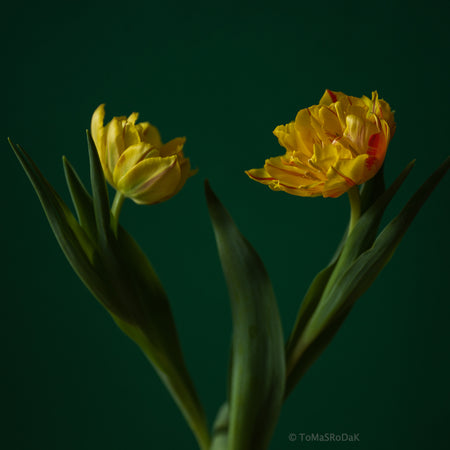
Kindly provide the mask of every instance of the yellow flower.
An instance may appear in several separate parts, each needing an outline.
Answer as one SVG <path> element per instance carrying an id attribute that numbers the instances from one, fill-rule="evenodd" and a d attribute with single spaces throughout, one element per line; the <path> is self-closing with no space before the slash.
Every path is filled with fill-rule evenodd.
<path id="1" fill-rule="evenodd" d="M 378 99 L 377 91 L 372 93 L 372 100 L 366 97 L 358 98 L 346 95 L 340 92 L 326 90 L 319 104 L 299 111 L 294 122 L 276 127 L 274 133 L 277 137 L 281 146 L 286 147 L 286 154 L 266 160 L 264 168 L 246 171 L 247 175 L 254 180 L 267 185 L 273 190 L 281 190 L 297 196 L 313 197 L 317 196 L 330 197 L 338 197 L 353 186 L 361 184 L 373 177 L 383 164 L 388 144 L 395 131 L 395 122 L 390 107 L 384 100 Z"/>
<path id="2" fill-rule="evenodd" d="M 176 194 L 183 186 L 186 181 L 196 171 L 191 171 L 189 159 L 184 157 L 183 152 L 184 138 L 176 138 L 164 144 L 156 127 L 147 122 L 135 124 L 139 113 L 133 113 L 128 117 L 114 117 L 107 125 L 103 126 L 105 111 L 103 103 L 94 112 L 91 122 L 91 133 L 96 146 L 104 173 L 106 179 L 115 189 L 139 204 L 154 204 L 167 200 Z"/>

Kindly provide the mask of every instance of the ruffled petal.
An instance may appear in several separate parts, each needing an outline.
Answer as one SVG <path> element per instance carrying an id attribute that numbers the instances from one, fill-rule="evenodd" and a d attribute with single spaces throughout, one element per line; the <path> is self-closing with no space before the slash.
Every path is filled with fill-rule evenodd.
<path id="1" fill-rule="evenodd" d="M 351 144 L 351 150 L 355 150 L 359 154 L 363 154 L 367 152 L 368 141 L 370 136 L 374 134 L 379 132 L 377 124 L 367 120 L 365 118 L 351 114 L 346 117 L 346 122 L 347 126 L 344 132 L 344 136 Z"/>
<path id="2" fill-rule="evenodd" d="M 299 135 L 299 146 L 297 152 L 305 154 L 307 157 L 311 157 L 313 153 L 313 145 L 316 141 L 314 130 L 311 125 L 311 112 L 307 109 L 303 109 L 298 112 L 295 121 L 295 128 Z"/>
<path id="3" fill-rule="evenodd" d="M 336 175 L 330 175 L 330 177 L 324 184 L 322 190 L 322 194 L 324 198 L 336 198 L 340 196 L 349 190 L 351 186 L 340 176 L 336 172 L 332 172 Z"/>
<path id="4" fill-rule="evenodd" d="M 297 187 L 316 183 L 319 181 L 317 177 L 309 171 L 302 167 L 299 167 L 293 164 L 289 164 L 283 157 L 277 157 L 266 160 L 265 168 L 272 178 L 279 180 L 282 184 L 293 187 Z"/>
<path id="5" fill-rule="evenodd" d="M 325 145 L 323 146 L 319 144 L 314 146 L 314 154 L 311 159 L 311 163 L 316 167 L 320 169 L 322 173 L 326 174 L 330 167 L 336 163 L 339 158 L 338 147 L 333 145 Z"/>
<path id="6" fill-rule="evenodd" d="M 297 196 L 311 196 L 338 197 L 353 186 L 363 183 L 372 177 L 382 166 L 390 137 L 395 129 L 395 123 L 389 105 L 378 98 L 378 94 L 374 92 L 371 99 L 365 96 L 360 98 L 349 96 L 341 92 L 326 90 L 319 104 L 299 111 L 294 122 L 277 127 L 274 132 L 282 146 L 286 148 L 286 154 L 266 160 L 264 169 L 256 169 L 246 172 L 252 179 L 268 186 L 275 191 L 281 190 Z"/>
<path id="7" fill-rule="evenodd" d="M 250 178 L 263 184 L 267 185 L 272 183 L 276 181 L 276 178 L 271 176 L 266 170 L 265 168 L 262 168 L 258 169 L 251 169 L 245 172 Z"/>
<path id="8" fill-rule="evenodd" d="M 338 96 L 336 95 L 340 94 L 340 93 L 332 91 L 328 89 L 326 89 L 322 97 L 319 102 L 319 105 L 324 105 L 328 106 L 337 101 L 338 101 Z"/>
<path id="9" fill-rule="evenodd" d="M 286 149 L 291 152 L 298 152 L 302 145 L 299 135 L 294 125 L 294 121 L 285 125 L 278 126 L 274 129 L 273 133 L 278 139 L 280 145 Z"/>
<path id="10" fill-rule="evenodd" d="M 134 112 L 127 118 L 127 122 L 134 125 L 137 120 L 139 116 L 139 113 L 135 112 Z"/>
<path id="11" fill-rule="evenodd" d="M 339 160 L 332 169 L 338 174 L 337 175 L 343 178 L 348 185 L 348 189 L 349 188 L 355 185 L 363 183 L 367 180 L 367 173 L 368 169 L 366 165 L 366 161 L 369 155 L 360 155 L 353 159 Z"/>

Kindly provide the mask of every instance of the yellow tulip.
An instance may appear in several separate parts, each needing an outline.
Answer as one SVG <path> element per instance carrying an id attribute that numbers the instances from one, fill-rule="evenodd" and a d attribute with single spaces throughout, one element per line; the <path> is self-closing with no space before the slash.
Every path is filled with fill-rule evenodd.
<path id="1" fill-rule="evenodd" d="M 277 136 L 279 142 L 286 150 L 286 154 L 266 160 L 264 168 L 246 171 L 247 175 L 254 180 L 267 185 L 273 190 L 281 190 L 297 196 L 312 197 L 320 196 L 327 197 L 338 197 L 352 187 L 363 183 L 373 177 L 383 164 L 388 144 L 395 131 L 395 122 L 390 107 L 384 100 L 378 99 L 378 93 L 373 91 L 371 100 L 365 96 L 358 98 L 346 95 L 340 92 L 326 90 L 319 104 L 299 111 L 294 122 L 276 127 L 273 133 Z"/>
<path id="2" fill-rule="evenodd" d="M 135 124 L 139 113 L 133 113 L 128 117 L 114 117 L 107 125 L 103 126 L 105 111 L 103 103 L 94 112 L 91 122 L 91 133 L 97 149 L 106 180 L 118 191 L 138 204 L 154 204 L 167 200 L 176 194 L 183 186 L 188 178 L 196 172 L 191 170 L 189 159 L 184 157 L 183 152 L 184 138 L 176 138 L 164 144 L 156 127 L 147 122 Z"/>

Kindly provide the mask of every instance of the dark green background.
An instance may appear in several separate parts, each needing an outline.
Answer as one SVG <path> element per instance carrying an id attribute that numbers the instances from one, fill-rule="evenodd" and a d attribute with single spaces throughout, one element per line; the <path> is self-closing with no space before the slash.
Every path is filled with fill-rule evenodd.
<path id="1" fill-rule="evenodd" d="M 312 277 L 326 264 L 347 222 L 348 199 L 304 199 L 273 192 L 245 177 L 243 170 L 261 166 L 265 158 L 283 153 L 272 133 L 274 126 L 292 121 L 298 109 L 317 103 L 326 87 L 358 96 L 376 91 L 396 109 L 397 132 L 387 153 L 386 172 L 388 183 L 415 157 L 417 166 L 388 211 L 388 219 L 449 153 L 449 9 L 444 2 L 242 2 L 26 2 L 3 7 L 1 34 L 3 46 L 2 95 L 2 196 L 1 233 L 3 261 L 1 299 L 1 447 L 7 449 L 195 449 L 195 443 L 179 412 L 139 350 L 126 339 L 75 276 L 54 239 L 35 195 L 5 139 L 10 136 L 28 151 L 57 190 L 68 200 L 61 162 L 64 153 L 87 181 L 88 165 L 84 131 L 97 104 L 107 103 L 107 118 L 136 111 L 160 128 L 164 140 L 187 135 L 185 151 L 199 172 L 172 201 L 151 207 L 124 206 L 121 221 L 148 253 L 170 297 L 188 364 L 211 422 L 226 393 L 226 374 L 230 337 L 230 318 L 228 300 L 203 196 L 203 181 L 206 177 L 263 259 L 272 278 L 286 334 L 293 324 L 298 305 Z M 449 302 L 449 177 L 447 176 L 416 219 L 390 264 L 359 302 L 336 338 L 286 403 L 270 449 L 318 448 L 407 449 L 447 449 L 450 394 L 448 386 Z M 360 433 L 360 445 L 289 443 L 288 433 Z"/>

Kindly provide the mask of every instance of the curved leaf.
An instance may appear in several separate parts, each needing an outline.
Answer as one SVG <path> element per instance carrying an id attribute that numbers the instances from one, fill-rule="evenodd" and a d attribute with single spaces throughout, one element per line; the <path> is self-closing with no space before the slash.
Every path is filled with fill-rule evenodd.
<path id="1" fill-rule="evenodd" d="M 229 425 L 228 444 L 230 449 L 237 450 L 265 449 L 268 445 L 280 411 L 284 394 L 285 370 L 283 335 L 277 304 L 268 275 L 259 256 L 239 231 L 228 213 L 206 183 L 205 190 L 210 215 L 214 230 L 220 258 L 230 296 L 233 322 L 233 341 L 231 375 L 231 385 L 229 399 Z"/>

